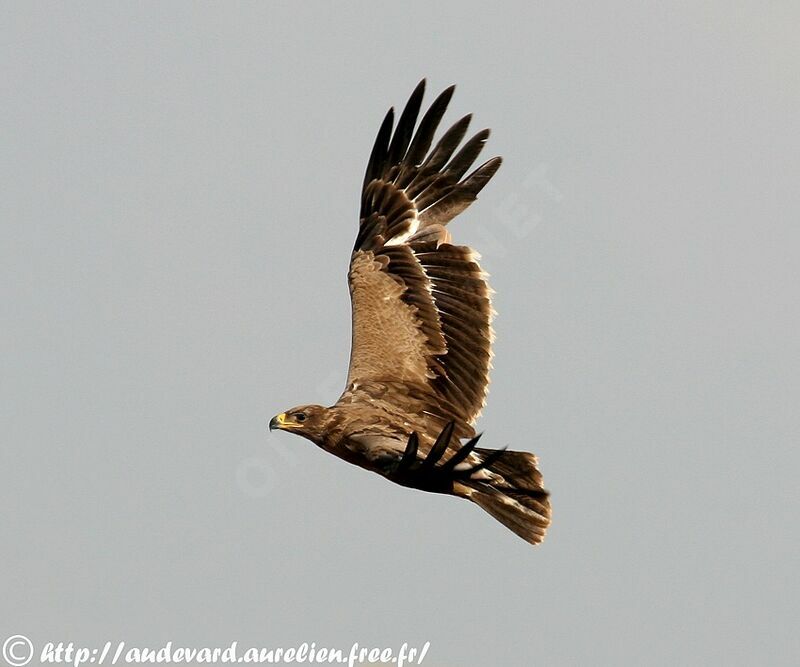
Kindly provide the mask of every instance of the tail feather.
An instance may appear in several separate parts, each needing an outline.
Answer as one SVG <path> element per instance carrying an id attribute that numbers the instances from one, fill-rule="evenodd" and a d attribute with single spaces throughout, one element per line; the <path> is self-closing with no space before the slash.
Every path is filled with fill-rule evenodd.
<path id="1" fill-rule="evenodd" d="M 536 457 L 531 453 L 507 451 L 497 460 L 486 468 L 494 474 L 480 480 L 475 480 L 465 483 L 466 489 L 464 495 L 527 542 L 535 545 L 543 541 L 551 521 L 551 507 L 548 492 L 542 488 L 542 476 L 538 470 Z M 489 456 L 494 450 L 476 448 L 475 452 L 481 459 Z"/>

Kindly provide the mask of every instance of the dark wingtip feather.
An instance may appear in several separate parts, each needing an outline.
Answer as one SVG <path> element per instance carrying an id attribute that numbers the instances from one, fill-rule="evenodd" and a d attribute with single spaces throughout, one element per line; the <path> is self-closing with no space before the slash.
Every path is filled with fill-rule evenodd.
<path id="1" fill-rule="evenodd" d="M 390 137 L 391 137 L 394 120 L 394 108 L 391 107 L 384 118 L 377 135 L 370 156 L 365 174 L 364 184 L 362 189 L 379 174 L 388 154 Z"/>
<path id="2" fill-rule="evenodd" d="M 477 133 L 469 139 L 450 161 L 445 168 L 445 173 L 456 181 L 460 179 L 473 164 L 481 152 L 490 135 L 490 130 L 487 128 Z"/>
<path id="3" fill-rule="evenodd" d="M 462 140 L 468 128 L 472 118 L 472 114 L 466 114 L 449 128 L 441 138 L 423 164 L 423 168 L 437 171 L 442 168 L 449 159 Z"/>
<path id="4" fill-rule="evenodd" d="M 413 432 L 409 437 L 407 445 L 398 464 L 398 471 L 406 470 L 416 461 L 419 441 L 417 433 Z"/>
<path id="5" fill-rule="evenodd" d="M 477 168 L 461 182 L 460 187 L 473 194 L 477 195 L 480 191 L 494 175 L 502 164 L 502 157 L 498 156 L 492 158 L 481 165 Z"/>
<path id="6" fill-rule="evenodd" d="M 432 468 L 439 460 L 449 445 L 453 432 L 455 426 L 455 422 L 451 420 L 441 431 L 428 454 L 422 465 L 423 468 Z"/>
<path id="7" fill-rule="evenodd" d="M 450 471 L 454 470 L 456 466 L 464 461 L 474 449 L 482 436 L 482 434 L 478 434 L 472 438 L 455 453 L 444 465 Z"/>
<path id="8" fill-rule="evenodd" d="M 388 164 L 391 165 L 401 162 L 407 151 L 411 141 L 424 94 L 426 81 L 423 77 L 410 96 L 400 117 L 391 142 L 388 153 Z"/>
<path id="9" fill-rule="evenodd" d="M 423 160 L 432 143 L 437 128 L 449 104 L 456 86 L 452 85 L 440 93 L 423 116 L 416 133 L 407 152 L 406 161 L 410 164 L 417 165 Z"/>
<path id="10" fill-rule="evenodd" d="M 503 161 L 499 156 L 489 160 L 476 169 L 462 181 L 448 189 L 442 188 L 442 193 L 438 199 L 431 197 L 420 197 L 419 207 L 427 204 L 428 208 L 423 209 L 420 215 L 420 220 L 426 224 L 445 224 L 466 208 L 476 199 L 478 194 L 494 175 Z"/>

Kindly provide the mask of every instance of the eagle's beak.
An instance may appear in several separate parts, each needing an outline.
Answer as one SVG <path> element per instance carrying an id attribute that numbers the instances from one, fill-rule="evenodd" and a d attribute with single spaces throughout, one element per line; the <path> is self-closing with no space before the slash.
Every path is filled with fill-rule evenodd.
<path id="1" fill-rule="evenodd" d="M 269 430 L 272 431 L 284 427 L 286 423 L 286 413 L 281 413 L 271 419 L 269 423 Z"/>

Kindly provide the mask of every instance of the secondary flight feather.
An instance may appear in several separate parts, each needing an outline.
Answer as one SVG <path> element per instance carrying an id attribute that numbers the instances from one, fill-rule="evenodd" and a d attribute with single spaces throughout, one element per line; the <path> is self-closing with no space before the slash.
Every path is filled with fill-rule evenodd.
<path id="1" fill-rule="evenodd" d="M 474 426 L 487 396 L 493 344 L 491 292 L 475 251 L 453 243 L 447 224 L 473 202 L 502 164 L 497 156 L 472 169 L 490 133 L 484 128 L 462 144 L 472 117 L 468 114 L 455 123 L 434 143 L 437 130 L 453 94 L 454 86 L 441 93 L 419 119 L 425 87 L 424 79 L 414 90 L 395 126 L 393 108 L 388 112 L 378 132 L 368 163 L 362 187 L 359 227 L 350 260 L 348 278 L 352 308 L 352 337 L 350 362 L 345 391 L 333 406 L 305 405 L 287 410 L 272 419 L 269 427 L 299 434 L 328 452 L 404 486 L 466 498 L 474 502 L 532 545 L 542 542 L 550 522 L 551 507 L 532 453 L 479 448 Z"/>

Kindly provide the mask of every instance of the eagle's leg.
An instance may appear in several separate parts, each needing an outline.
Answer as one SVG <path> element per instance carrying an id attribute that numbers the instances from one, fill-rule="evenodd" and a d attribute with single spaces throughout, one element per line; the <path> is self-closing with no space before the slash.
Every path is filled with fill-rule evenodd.
<path id="1" fill-rule="evenodd" d="M 472 479 L 474 475 L 498 460 L 504 453 L 504 449 L 495 450 L 478 463 L 471 465 L 465 462 L 480 440 L 480 434 L 471 439 L 446 460 L 442 462 L 442 458 L 450 443 L 454 428 L 454 422 L 450 421 L 442 430 L 425 458 L 418 457 L 419 438 L 416 432 L 412 433 L 401 458 L 393 463 L 387 472 L 387 477 L 399 484 L 427 491 L 441 493 L 452 493 L 454 483 Z"/>

